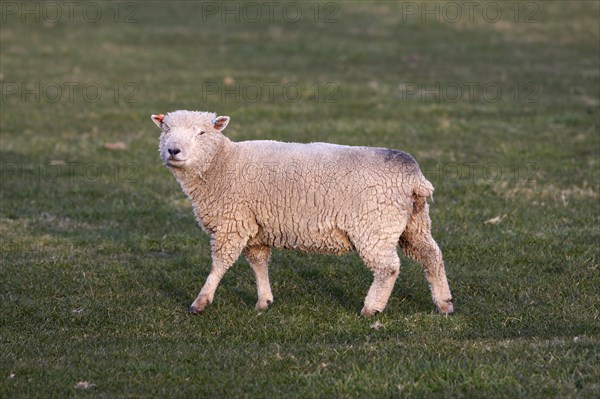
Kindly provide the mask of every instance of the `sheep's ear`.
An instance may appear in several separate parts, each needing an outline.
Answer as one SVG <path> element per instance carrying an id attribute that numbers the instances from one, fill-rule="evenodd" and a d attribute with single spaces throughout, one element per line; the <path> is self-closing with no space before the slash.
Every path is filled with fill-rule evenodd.
<path id="1" fill-rule="evenodd" d="M 214 130 L 215 129 L 219 131 L 223 131 L 227 126 L 229 122 L 230 118 L 231 117 L 225 116 L 218 116 L 217 118 L 213 119 L 212 123 L 213 123 Z"/>
<path id="2" fill-rule="evenodd" d="M 163 114 L 158 114 L 156 115 L 151 115 L 151 118 L 153 121 L 158 127 L 162 129 L 162 127 L 164 116 Z"/>

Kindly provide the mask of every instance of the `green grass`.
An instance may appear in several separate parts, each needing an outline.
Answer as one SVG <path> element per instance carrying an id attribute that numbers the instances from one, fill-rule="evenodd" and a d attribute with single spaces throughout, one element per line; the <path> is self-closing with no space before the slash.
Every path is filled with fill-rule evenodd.
<path id="1" fill-rule="evenodd" d="M 489 23 L 478 13 L 457 23 L 402 19 L 402 2 L 332 2 L 337 23 L 315 22 L 308 4 L 303 5 L 305 16 L 297 22 L 285 21 L 278 12 L 274 21 L 220 21 L 221 14 L 207 19 L 200 2 L 146 2 L 122 11 L 114 23 L 114 3 L 103 3 L 103 18 L 97 23 L 86 22 L 79 7 L 72 22 L 66 13 L 56 24 L 4 14 L 0 30 L 1 115 L 0 304 L 0 398 L 57 397 L 471 397 L 594 398 L 600 396 L 599 151 L 600 48 L 599 3 L 593 1 L 512 3 L 537 5 L 536 22 L 515 21 L 507 2 L 501 22 Z M 449 318 L 436 314 L 420 266 L 406 259 L 386 312 L 370 320 L 358 316 L 372 277 L 354 253 L 339 258 L 275 250 L 270 271 L 275 305 L 260 315 L 253 310 L 256 297 L 253 273 L 244 260 L 238 261 L 219 286 L 214 304 L 199 318 L 185 313 L 210 269 L 209 238 L 196 227 L 190 206 L 157 154 L 158 132 L 148 116 L 177 109 L 213 110 L 233 118 L 226 132 L 234 140 L 265 138 L 304 142 L 319 141 L 398 148 L 414 154 L 437 189 L 431 213 L 434 235 L 443 250 L 457 313 Z M 290 82 L 306 89 L 296 102 L 276 92 L 272 102 L 264 92 L 260 102 L 206 94 L 206 83 L 221 85 L 226 76 L 243 86 Z M 405 99 L 399 87 L 408 83 L 431 89 L 438 81 L 442 87 L 495 84 L 504 90 L 497 102 L 486 98 L 434 99 L 418 94 Z M 51 83 L 99 84 L 104 96 L 92 103 L 76 90 L 73 102 L 65 94 L 53 103 L 50 94 L 21 96 L 21 83 L 34 87 L 37 81 L 43 88 Z M 127 151 L 106 151 L 105 142 L 124 141 Z M 506 214 L 500 224 L 483 224 L 487 219 Z M 135 23 L 124 23 L 125 14 L 134 10 Z M 94 385 L 86 389 L 74 388 L 82 380 Z M 310 97 L 317 85 L 320 98 Z"/>

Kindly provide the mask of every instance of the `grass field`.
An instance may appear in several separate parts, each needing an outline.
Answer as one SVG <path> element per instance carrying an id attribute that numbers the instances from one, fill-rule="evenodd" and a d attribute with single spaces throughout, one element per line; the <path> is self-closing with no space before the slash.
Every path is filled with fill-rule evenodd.
<path id="1" fill-rule="evenodd" d="M 600 281 L 599 264 L 600 131 L 600 5 L 597 1 L 465 2 L 364 2 L 360 1 L 244 3 L 156 2 L 25 3 L 2 1 L 0 34 L 1 134 L 0 398 L 128 397 L 337 397 L 596 398 L 600 396 Z M 210 110 L 233 117 L 226 132 L 233 140 L 264 139 L 380 146 L 401 149 L 414 155 L 437 190 L 432 208 L 433 234 L 443 250 L 457 314 L 447 318 L 436 313 L 420 266 L 403 257 L 400 275 L 385 313 L 369 320 L 358 316 L 372 277 L 355 254 L 338 257 L 275 250 L 270 273 L 275 302 L 270 311 L 255 313 L 254 274 L 242 258 L 223 279 L 213 304 L 200 318 L 186 314 L 210 267 L 208 237 L 196 226 L 189 203 L 157 155 L 158 132 L 148 116 L 178 109 Z"/>

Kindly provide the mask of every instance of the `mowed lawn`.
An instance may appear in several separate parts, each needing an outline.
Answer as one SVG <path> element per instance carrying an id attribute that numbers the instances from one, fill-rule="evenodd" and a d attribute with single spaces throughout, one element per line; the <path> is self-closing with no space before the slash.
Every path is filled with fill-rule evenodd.
<path id="1" fill-rule="evenodd" d="M 599 150 L 600 44 L 598 1 L 466 2 L 318 2 L 226 3 L 196 2 L 50 2 L 4 2 L 0 3 L 1 166 L 0 253 L 0 398 L 130 397 L 259 397 L 596 398 L 600 396 Z M 232 140 L 269 139 L 304 142 L 319 141 L 397 148 L 413 154 L 436 189 L 431 209 L 433 233 L 443 252 L 457 313 L 448 317 L 436 313 L 421 266 L 403 257 L 400 276 L 385 312 L 369 320 L 358 316 L 372 277 L 355 253 L 340 257 L 275 250 L 270 273 L 275 302 L 270 310 L 257 314 L 253 271 L 241 258 L 223 279 L 214 302 L 201 317 L 186 313 L 210 269 L 209 239 L 196 225 L 190 205 L 157 154 L 159 132 L 149 115 L 179 109 L 208 110 L 232 117 L 226 132 Z"/>

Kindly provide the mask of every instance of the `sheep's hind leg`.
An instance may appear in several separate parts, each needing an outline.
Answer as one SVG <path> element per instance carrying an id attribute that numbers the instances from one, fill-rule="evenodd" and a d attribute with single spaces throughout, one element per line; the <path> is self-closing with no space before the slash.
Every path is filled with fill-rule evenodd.
<path id="1" fill-rule="evenodd" d="M 256 275 L 256 282 L 258 294 L 258 300 L 255 307 L 257 311 L 266 310 L 273 301 L 273 296 L 269 282 L 268 267 L 271 251 L 270 247 L 266 246 L 254 246 L 250 247 L 246 247 L 244 251 L 245 256 Z"/>
<path id="2" fill-rule="evenodd" d="M 361 311 L 361 315 L 366 316 L 371 316 L 384 310 L 391 294 L 396 280 L 398 276 L 400 267 L 400 262 L 395 245 L 383 252 L 381 251 L 376 251 L 376 258 L 370 254 L 360 254 L 366 265 L 373 271 L 374 279 L 372 284 L 365 299 L 364 306 Z"/>
<path id="3" fill-rule="evenodd" d="M 450 314 L 454 312 L 454 308 L 452 302 L 452 298 L 447 279 L 441 251 L 431 235 L 431 222 L 428 210 L 428 204 L 423 201 L 421 202 L 415 201 L 415 211 L 411 217 L 404 232 L 401 237 L 399 242 L 406 255 L 412 258 L 423 265 L 432 295 L 433 301 L 441 314 Z"/>
<path id="4" fill-rule="evenodd" d="M 215 292 L 222 278 L 231 265 L 237 260 L 245 244 L 241 242 L 235 243 L 228 241 L 229 236 L 222 240 L 214 239 L 211 241 L 212 261 L 211 270 L 207 278 L 205 283 L 197 297 L 189 308 L 189 312 L 193 314 L 201 314 L 207 305 L 213 302 Z"/>

